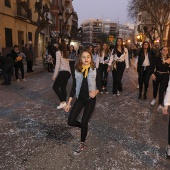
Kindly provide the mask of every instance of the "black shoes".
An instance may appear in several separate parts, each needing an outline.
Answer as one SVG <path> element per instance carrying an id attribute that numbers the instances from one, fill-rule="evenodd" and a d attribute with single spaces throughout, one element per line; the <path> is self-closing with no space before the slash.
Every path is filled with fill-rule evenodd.
<path id="1" fill-rule="evenodd" d="M 141 101 L 142 97 L 142 93 L 139 93 L 138 99 L 140 99 Z"/>
<path id="2" fill-rule="evenodd" d="M 143 100 L 146 100 L 147 98 L 146 93 L 144 93 L 143 98 Z"/>

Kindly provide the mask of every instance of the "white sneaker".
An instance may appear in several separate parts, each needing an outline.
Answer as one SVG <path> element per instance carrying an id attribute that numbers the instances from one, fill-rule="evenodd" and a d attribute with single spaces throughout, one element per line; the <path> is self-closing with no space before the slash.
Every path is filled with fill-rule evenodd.
<path id="1" fill-rule="evenodd" d="M 163 108 L 160 104 L 157 110 L 158 113 L 163 113 Z"/>
<path id="2" fill-rule="evenodd" d="M 155 105 L 156 101 L 156 99 L 153 99 L 150 104 L 153 106 Z"/>
<path id="3" fill-rule="evenodd" d="M 120 92 L 118 90 L 117 92 L 117 96 L 120 96 Z"/>
<path id="4" fill-rule="evenodd" d="M 15 81 L 20 82 L 20 80 L 18 79 Z"/>
<path id="5" fill-rule="evenodd" d="M 137 89 L 139 89 L 139 85 L 137 85 Z"/>
<path id="6" fill-rule="evenodd" d="M 61 102 L 59 106 L 57 106 L 57 109 L 61 109 L 65 107 L 66 107 L 67 103 L 66 105 L 66 102 L 63 102 L 62 104 Z"/>
<path id="7" fill-rule="evenodd" d="M 24 78 L 21 80 L 26 81 L 28 81 Z"/>

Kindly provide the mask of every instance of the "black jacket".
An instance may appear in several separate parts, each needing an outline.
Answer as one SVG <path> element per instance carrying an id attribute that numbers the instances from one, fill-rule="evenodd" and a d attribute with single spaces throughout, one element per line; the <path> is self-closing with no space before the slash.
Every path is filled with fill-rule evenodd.
<path id="1" fill-rule="evenodd" d="M 144 51 L 141 49 L 140 51 L 139 49 L 138 56 L 138 64 L 137 62 L 138 70 L 137 69 L 138 73 L 142 68 L 143 63 L 145 59 Z M 148 53 L 148 58 L 150 63 L 150 67 L 151 71 L 152 71 L 154 63 L 155 58 L 155 54 L 153 50 L 149 50 Z"/>
<path id="2" fill-rule="evenodd" d="M 0 67 L 2 70 L 8 66 L 13 66 L 14 64 L 13 58 L 12 60 L 10 57 L 6 57 L 0 56 Z"/>

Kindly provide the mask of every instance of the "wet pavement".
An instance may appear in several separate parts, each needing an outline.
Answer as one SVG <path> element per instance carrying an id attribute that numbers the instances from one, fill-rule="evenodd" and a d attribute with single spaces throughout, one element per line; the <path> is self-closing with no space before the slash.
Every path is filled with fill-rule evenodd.
<path id="1" fill-rule="evenodd" d="M 22 82 L 18 83 L 13 81 L 11 86 L 0 86 L 0 150 L 0 169 L 5 170 L 95 170 L 170 170 L 170 160 L 165 159 L 165 148 L 167 144 L 167 133 L 168 117 L 157 113 L 157 105 L 150 107 L 150 102 L 152 98 L 152 84 L 150 83 L 148 98 L 145 102 L 137 99 L 138 91 L 136 88 L 137 84 L 137 75 L 131 67 L 128 74 L 125 72 L 123 79 L 123 91 L 119 97 L 113 97 L 111 93 L 111 86 L 112 82 L 110 73 L 108 86 L 109 94 L 99 94 L 97 97 L 97 104 L 89 125 L 90 131 L 89 136 L 86 142 L 86 148 L 80 156 L 75 156 L 71 153 L 78 145 L 80 134 L 79 129 L 70 127 L 67 124 L 68 113 L 66 113 L 62 110 L 55 110 L 59 102 L 52 88 L 53 83 L 51 79 L 52 75 L 43 69 L 41 66 L 35 67 L 35 73 L 26 74 L 27 82 Z M 72 81 L 70 78 L 67 88 L 69 93 Z"/>

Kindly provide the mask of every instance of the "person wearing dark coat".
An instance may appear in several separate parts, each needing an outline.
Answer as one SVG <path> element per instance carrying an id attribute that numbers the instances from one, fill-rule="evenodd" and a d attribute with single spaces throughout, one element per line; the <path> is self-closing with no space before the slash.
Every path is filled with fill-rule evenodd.
<path id="1" fill-rule="evenodd" d="M 2 84 L 3 85 L 10 85 L 11 83 L 11 78 L 13 70 L 14 62 L 12 58 L 8 56 L 10 56 L 10 54 L 7 54 L 6 57 L 0 56 L 0 68 L 2 69 L 2 73 L 4 81 Z"/>
<path id="2" fill-rule="evenodd" d="M 24 52 L 26 56 L 27 66 L 27 73 L 33 72 L 32 68 L 33 66 L 33 60 L 34 58 L 29 48 L 29 45 L 27 44 L 25 44 L 25 47 Z"/>
<path id="3" fill-rule="evenodd" d="M 18 72 L 20 68 L 21 73 L 21 77 L 23 81 L 27 81 L 26 80 L 24 76 L 24 69 L 23 58 L 25 58 L 25 54 L 19 51 L 19 47 L 18 45 L 14 45 L 14 48 L 11 52 L 11 57 L 14 61 L 15 74 L 17 82 L 20 82 L 19 77 L 19 76 Z"/>

